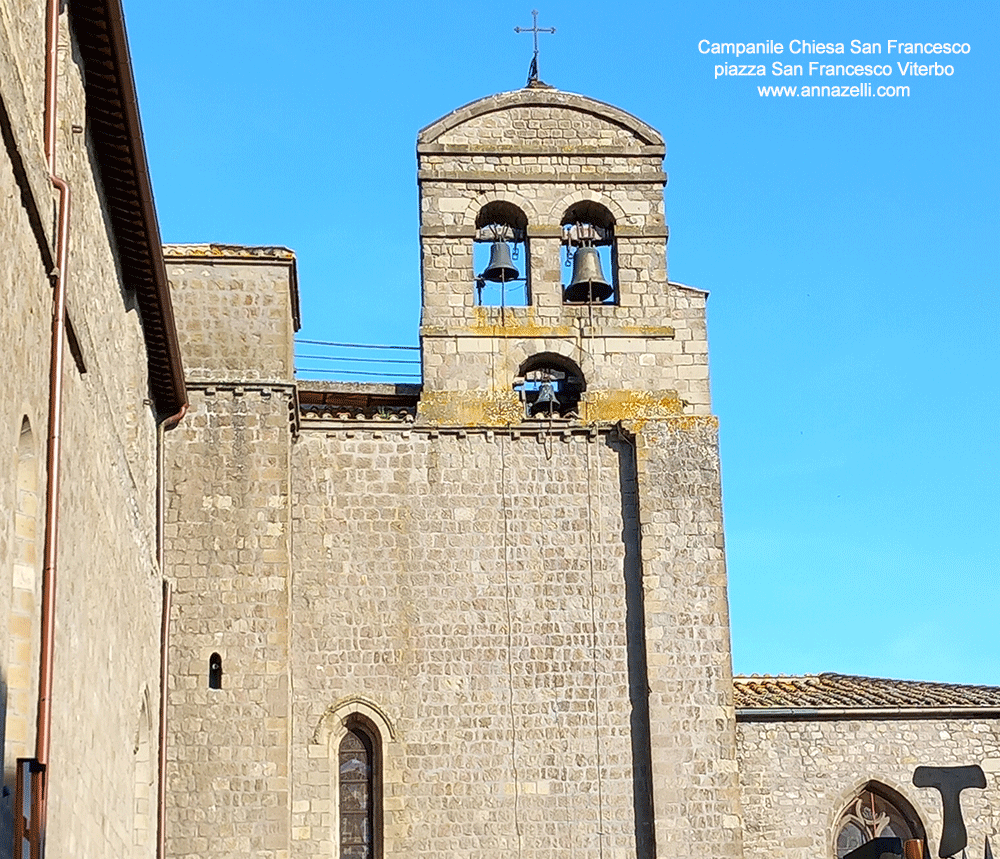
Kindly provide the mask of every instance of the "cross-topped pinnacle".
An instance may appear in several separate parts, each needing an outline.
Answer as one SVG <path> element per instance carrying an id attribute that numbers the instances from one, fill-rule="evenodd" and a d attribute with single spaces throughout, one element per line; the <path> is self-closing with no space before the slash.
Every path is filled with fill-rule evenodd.
<path id="1" fill-rule="evenodd" d="M 540 83 L 538 75 L 538 56 L 539 52 L 538 43 L 538 33 L 549 33 L 553 34 L 557 31 L 554 27 L 548 28 L 539 28 L 537 24 L 538 10 L 532 10 L 533 22 L 532 28 L 515 27 L 514 30 L 517 34 L 529 32 L 533 34 L 534 48 L 533 58 L 529 70 L 527 86 L 536 85 Z"/>

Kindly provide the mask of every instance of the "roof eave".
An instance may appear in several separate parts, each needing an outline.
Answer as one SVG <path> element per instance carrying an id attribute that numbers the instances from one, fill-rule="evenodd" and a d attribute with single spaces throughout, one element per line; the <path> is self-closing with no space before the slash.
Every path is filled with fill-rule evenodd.
<path id="1" fill-rule="evenodd" d="M 945 706 L 941 707 L 884 707 L 760 708 L 736 707 L 736 722 L 813 721 L 847 720 L 856 719 L 912 719 L 991 718 L 1000 718 L 1000 706 Z"/>
<path id="2" fill-rule="evenodd" d="M 180 349 L 161 248 L 160 233 L 154 203 L 122 8 L 120 0 L 69 0 L 71 22 L 83 60 L 88 120 L 108 209 L 111 229 L 115 238 L 123 278 L 135 288 L 146 345 L 150 391 L 160 419 L 178 413 L 188 401 Z M 112 156 L 118 162 L 115 170 L 110 169 Z"/>

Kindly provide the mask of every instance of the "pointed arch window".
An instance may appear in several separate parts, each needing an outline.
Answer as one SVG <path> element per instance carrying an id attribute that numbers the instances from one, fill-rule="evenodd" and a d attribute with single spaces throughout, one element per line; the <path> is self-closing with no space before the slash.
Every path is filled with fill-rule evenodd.
<path id="1" fill-rule="evenodd" d="M 842 811 L 835 830 L 835 856 L 839 859 L 874 838 L 895 837 L 904 842 L 913 839 L 926 841 L 926 833 L 918 815 L 910 804 L 897 792 L 885 785 L 872 781 L 863 787 L 850 801 Z"/>
<path id="2" fill-rule="evenodd" d="M 378 859 L 381 853 L 381 775 L 380 742 L 376 731 L 367 721 L 357 718 L 350 721 L 338 747 L 338 790 L 340 859 Z"/>

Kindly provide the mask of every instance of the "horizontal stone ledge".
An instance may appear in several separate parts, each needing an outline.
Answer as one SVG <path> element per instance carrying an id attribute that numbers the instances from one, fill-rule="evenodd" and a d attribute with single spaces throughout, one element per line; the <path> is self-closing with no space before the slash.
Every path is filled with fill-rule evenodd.
<path id="1" fill-rule="evenodd" d="M 419 234 L 424 238 L 451 238 L 474 239 L 477 231 L 475 227 L 470 225 L 440 225 L 422 227 Z M 667 239 L 669 235 L 669 228 L 661 224 L 637 227 L 624 225 L 615 227 L 615 239 L 625 238 Z M 528 238 L 545 239 L 545 238 L 558 239 L 563 238 L 563 228 L 558 225 L 529 225 L 527 229 Z"/>
<path id="2" fill-rule="evenodd" d="M 543 422 L 512 425 L 465 425 L 457 426 L 426 423 L 406 423 L 359 419 L 347 420 L 336 418 L 317 418 L 302 416 L 302 431 L 331 433 L 383 437 L 390 435 L 407 437 L 413 433 L 434 437 L 445 436 L 465 437 L 470 435 L 485 436 L 500 435 L 516 439 L 522 437 L 562 437 L 566 438 L 584 436 L 593 440 L 620 432 L 618 422 L 587 423 L 557 419 L 550 424 Z"/>
<path id="3" fill-rule="evenodd" d="M 468 144 L 442 144 L 438 143 L 418 144 L 417 155 L 435 155 L 448 154 L 511 157 L 509 156 L 537 155 L 555 157 L 571 157 L 583 155 L 646 158 L 663 158 L 666 154 L 666 147 L 662 145 L 644 145 L 636 147 L 628 147 L 563 143 L 559 137 L 560 143 L 547 146 L 520 144 L 505 146 L 494 143 Z"/>
<path id="4" fill-rule="evenodd" d="M 452 171 L 420 170 L 418 174 L 418 183 L 429 182 L 478 184 L 483 183 L 493 186 L 500 184 L 555 184 L 578 185 L 666 185 L 668 175 L 662 171 L 643 173 L 598 173 L 560 172 L 554 173 L 532 172 L 482 171 L 474 170 L 459 172 Z"/>
<path id="5" fill-rule="evenodd" d="M 556 339 L 575 340 L 580 337 L 584 339 L 614 338 L 653 339 L 674 339 L 676 330 L 671 326 L 599 327 L 586 327 L 581 329 L 564 325 L 553 326 L 530 325 L 521 320 L 516 319 L 506 324 L 511 326 L 509 331 L 502 328 L 500 323 L 466 327 L 421 326 L 419 336 L 429 338 L 476 337 L 480 338 L 527 339 Z"/>

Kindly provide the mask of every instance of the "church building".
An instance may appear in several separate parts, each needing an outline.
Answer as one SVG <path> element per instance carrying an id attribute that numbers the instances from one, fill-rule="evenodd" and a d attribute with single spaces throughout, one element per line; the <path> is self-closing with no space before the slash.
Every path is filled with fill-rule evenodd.
<path id="1" fill-rule="evenodd" d="M 0 68 L 0 242 L 1 348 L 11 372 L 0 378 L 0 412 L 9 440 L 0 546 L 5 785 L 0 856 L 142 857 L 146 859 L 682 859 L 837 859 L 874 842 L 891 855 L 982 856 L 1000 821 L 1000 689 L 844 676 L 732 677 L 717 421 L 710 398 L 705 292 L 668 277 L 663 136 L 625 110 L 539 82 L 475 101 L 427 125 L 417 136 L 422 296 L 419 385 L 313 381 L 295 377 L 294 344 L 301 317 L 295 253 L 283 247 L 160 244 L 119 0 L 50 0 L 47 15 L 0 16 Z"/>

